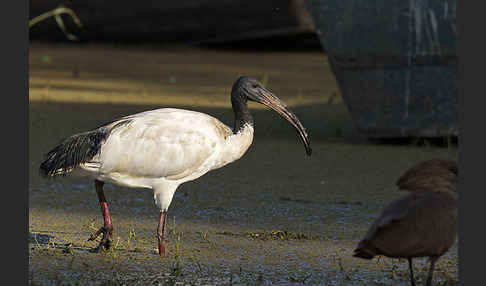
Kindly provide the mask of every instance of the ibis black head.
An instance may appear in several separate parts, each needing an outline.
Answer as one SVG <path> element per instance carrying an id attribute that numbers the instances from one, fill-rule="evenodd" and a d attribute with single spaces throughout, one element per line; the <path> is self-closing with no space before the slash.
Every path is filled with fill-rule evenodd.
<path id="1" fill-rule="evenodd" d="M 260 82 L 253 78 L 246 76 L 240 76 L 233 85 L 231 95 L 233 107 L 234 111 L 239 106 L 246 106 L 248 100 L 257 102 L 271 108 L 275 111 L 282 117 L 291 123 L 298 132 L 306 150 L 307 155 L 311 155 L 312 151 L 307 132 L 297 117 L 287 106 L 284 102 L 277 97 L 270 91 L 263 86 Z"/>

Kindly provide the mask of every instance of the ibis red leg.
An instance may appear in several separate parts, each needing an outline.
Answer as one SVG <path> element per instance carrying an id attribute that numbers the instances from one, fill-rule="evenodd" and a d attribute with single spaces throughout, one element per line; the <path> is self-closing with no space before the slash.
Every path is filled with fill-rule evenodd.
<path id="1" fill-rule="evenodd" d="M 102 247 L 107 251 L 111 246 L 113 238 L 112 239 L 113 228 L 111 219 L 108 208 L 107 202 L 104 195 L 103 188 L 104 182 L 95 179 L 95 187 L 99 200 L 102 214 L 104 221 L 104 226 L 100 228 L 97 232 L 93 233 L 88 240 L 90 241 L 95 240 L 102 232 L 103 234 L 102 239 L 98 246 L 92 251 L 99 252 Z"/>
<path id="2" fill-rule="evenodd" d="M 166 229 L 166 225 L 167 211 L 161 211 L 160 214 L 159 222 L 157 230 L 157 234 L 159 247 L 159 254 L 160 256 L 164 256 L 166 252 L 165 239 Z"/>

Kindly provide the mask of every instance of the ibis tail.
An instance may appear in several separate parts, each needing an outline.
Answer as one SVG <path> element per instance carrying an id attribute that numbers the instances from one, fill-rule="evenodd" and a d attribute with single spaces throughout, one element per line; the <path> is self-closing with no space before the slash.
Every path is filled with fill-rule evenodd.
<path id="1" fill-rule="evenodd" d="M 47 153 L 45 159 L 40 166 L 40 173 L 45 177 L 52 177 L 60 175 L 64 176 L 72 171 L 76 167 L 83 163 L 87 162 L 97 154 L 99 153 L 102 143 L 110 133 L 103 127 L 94 130 L 73 135 L 63 140 L 55 147 Z"/>

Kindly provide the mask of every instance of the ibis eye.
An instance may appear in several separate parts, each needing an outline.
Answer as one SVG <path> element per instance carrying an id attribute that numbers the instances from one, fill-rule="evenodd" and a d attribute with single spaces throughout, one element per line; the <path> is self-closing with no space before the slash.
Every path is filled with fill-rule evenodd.
<path id="1" fill-rule="evenodd" d="M 258 88 L 258 85 L 256 84 L 252 84 L 252 86 L 250 87 L 254 88 Z"/>

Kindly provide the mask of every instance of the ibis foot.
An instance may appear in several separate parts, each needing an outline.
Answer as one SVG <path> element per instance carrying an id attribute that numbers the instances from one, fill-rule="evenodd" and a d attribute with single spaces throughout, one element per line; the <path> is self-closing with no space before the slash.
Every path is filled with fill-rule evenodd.
<path id="1" fill-rule="evenodd" d="M 97 253 L 101 250 L 109 250 L 113 244 L 113 240 L 112 236 L 113 228 L 108 228 L 103 226 L 96 232 L 92 234 L 88 240 L 88 241 L 92 241 L 96 239 L 102 232 L 104 234 L 103 235 L 102 239 L 97 247 L 92 249 L 91 252 Z"/>
<path id="2" fill-rule="evenodd" d="M 108 205 L 104 195 L 103 188 L 104 182 L 95 179 L 95 187 L 99 200 L 102 214 L 104 222 L 104 226 L 100 228 L 97 232 L 93 233 L 87 241 L 92 241 L 96 239 L 102 232 L 103 234 L 102 239 L 98 246 L 99 247 L 94 248 L 92 252 L 98 252 L 101 250 L 109 250 L 112 245 L 113 237 L 112 238 L 113 228 L 112 223 L 108 208 Z"/>

